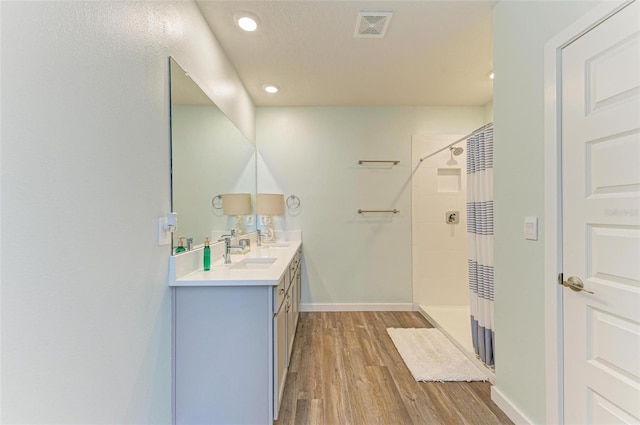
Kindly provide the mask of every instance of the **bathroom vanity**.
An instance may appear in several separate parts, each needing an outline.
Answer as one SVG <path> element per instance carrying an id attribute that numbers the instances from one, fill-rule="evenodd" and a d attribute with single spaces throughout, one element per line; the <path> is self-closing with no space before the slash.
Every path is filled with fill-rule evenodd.
<path id="1" fill-rule="evenodd" d="M 254 239 L 250 253 L 242 255 L 231 254 L 231 264 L 224 264 L 219 243 L 212 247 L 212 262 L 210 271 L 202 271 L 202 249 L 172 257 L 170 270 L 173 299 L 173 384 L 174 424 L 271 424 L 277 417 L 291 355 L 299 313 L 301 276 L 301 240 L 295 240 L 257 247 Z"/>

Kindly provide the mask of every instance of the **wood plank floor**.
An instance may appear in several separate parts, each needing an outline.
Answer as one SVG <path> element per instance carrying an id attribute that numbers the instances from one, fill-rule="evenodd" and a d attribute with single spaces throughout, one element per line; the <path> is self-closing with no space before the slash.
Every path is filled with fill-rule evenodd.
<path id="1" fill-rule="evenodd" d="M 490 399 L 490 382 L 457 382 L 437 383 L 415 382 L 386 331 L 390 327 L 408 328 L 413 327 L 432 327 L 418 312 L 332 312 L 328 313 L 301 313 L 279 418 L 274 424 L 361 425 L 383 424 L 388 425 L 421 424 L 513 424 Z"/>

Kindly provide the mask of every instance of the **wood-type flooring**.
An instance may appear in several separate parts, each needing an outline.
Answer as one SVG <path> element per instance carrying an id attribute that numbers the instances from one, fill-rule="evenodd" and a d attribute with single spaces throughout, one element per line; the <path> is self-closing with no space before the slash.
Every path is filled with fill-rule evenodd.
<path id="1" fill-rule="evenodd" d="M 475 424 L 480 425 L 513 424 L 508 418 L 490 399 L 490 382 L 451 382 L 439 383 L 415 382 L 386 331 L 390 327 L 406 328 L 432 327 L 418 312 L 314 312 L 301 313 L 279 416 L 274 425 L 303 425 L 307 424 L 328 425 L 400 425 Z"/>

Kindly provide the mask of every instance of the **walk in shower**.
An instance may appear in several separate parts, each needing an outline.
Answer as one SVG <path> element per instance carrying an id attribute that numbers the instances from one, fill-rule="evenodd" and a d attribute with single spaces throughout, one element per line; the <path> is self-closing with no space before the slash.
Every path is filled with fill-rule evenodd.
<path id="1" fill-rule="evenodd" d="M 423 315 L 446 335 L 470 358 L 477 362 L 471 334 L 468 265 L 469 251 L 468 246 L 466 200 L 467 177 L 466 170 L 466 141 L 464 133 L 445 135 L 413 135 L 412 140 L 412 161 L 414 168 L 412 183 L 412 206 L 413 300 L 414 304 Z"/>

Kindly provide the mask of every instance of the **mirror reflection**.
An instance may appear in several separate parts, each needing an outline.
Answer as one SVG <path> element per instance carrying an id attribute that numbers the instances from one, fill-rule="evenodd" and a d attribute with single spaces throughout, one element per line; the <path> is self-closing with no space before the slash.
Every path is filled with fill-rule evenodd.
<path id="1" fill-rule="evenodd" d="M 178 238 L 183 237 L 183 245 L 187 247 L 187 239 L 192 238 L 194 247 L 203 244 L 205 235 L 214 241 L 231 229 L 241 228 L 243 232 L 255 231 L 254 204 L 256 185 L 255 147 L 207 96 L 181 67 L 171 57 L 170 62 L 171 99 L 172 212 L 178 212 L 178 227 L 173 239 L 173 252 L 179 246 Z M 221 202 L 223 196 L 229 194 L 249 194 L 251 198 L 249 213 L 242 215 L 242 223 L 237 223 L 238 215 L 225 215 Z"/>

